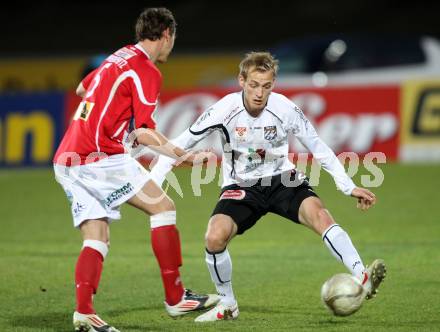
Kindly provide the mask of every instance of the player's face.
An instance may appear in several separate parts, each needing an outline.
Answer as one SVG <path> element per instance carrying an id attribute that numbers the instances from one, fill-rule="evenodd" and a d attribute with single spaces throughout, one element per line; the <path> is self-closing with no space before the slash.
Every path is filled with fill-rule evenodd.
<path id="1" fill-rule="evenodd" d="M 255 70 L 250 70 L 246 80 L 243 76 L 239 76 L 239 81 L 240 85 L 243 89 L 244 93 L 245 106 L 250 113 L 258 113 L 263 110 L 267 102 L 269 96 L 274 86 L 274 82 L 275 80 L 273 71 L 260 72 Z"/>
<path id="2" fill-rule="evenodd" d="M 163 41 L 163 45 L 157 59 L 157 62 L 162 63 L 166 62 L 168 58 L 168 57 L 174 47 L 175 35 L 176 34 L 170 35 L 168 31 L 166 31 L 165 35 L 161 38 L 165 39 Z"/>

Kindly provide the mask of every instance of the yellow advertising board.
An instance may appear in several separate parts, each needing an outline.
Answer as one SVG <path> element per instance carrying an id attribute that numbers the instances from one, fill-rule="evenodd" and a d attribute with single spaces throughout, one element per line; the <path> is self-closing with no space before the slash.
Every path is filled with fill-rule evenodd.
<path id="1" fill-rule="evenodd" d="M 5 91 L 48 91 L 59 90 L 63 91 L 75 89 L 82 78 L 83 72 L 87 65 L 88 57 L 48 58 L 4 59 L 0 61 L 0 92 Z M 240 61 L 240 55 L 231 54 L 201 54 L 199 55 L 173 55 L 167 63 L 159 66 L 163 76 L 163 90 L 200 87 L 217 85 L 238 75 L 238 65 Z"/>
<path id="2" fill-rule="evenodd" d="M 423 160 L 440 161 L 440 80 L 430 81 L 416 80 L 418 81 L 408 81 L 402 84 L 401 95 L 401 127 L 400 136 L 401 140 L 400 145 L 400 159 L 403 161 L 419 161 Z"/>
<path id="3" fill-rule="evenodd" d="M 62 90 L 70 90 L 76 88 L 81 78 L 82 70 L 85 68 L 87 57 L 76 57 L 74 58 L 35 58 L 13 59 L 4 59 L 0 61 L 0 91 L 39 91 Z"/>

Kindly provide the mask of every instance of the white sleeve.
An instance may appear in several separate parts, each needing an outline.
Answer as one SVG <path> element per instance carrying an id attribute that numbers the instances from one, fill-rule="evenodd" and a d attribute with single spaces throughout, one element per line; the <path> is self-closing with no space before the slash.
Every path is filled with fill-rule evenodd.
<path id="1" fill-rule="evenodd" d="M 171 170 L 175 161 L 176 160 L 172 158 L 164 155 L 160 155 L 156 163 L 153 167 L 150 172 L 150 176 L 153 181 L 154 181 L 160 188 L 165 180 L 166 176 Z"/>
<path id="2" fill-rule="evenodd" d="M 293 133 L 321 165 L 333 178 L 339 190 L 340 190 L 346 195 L 351 195 L 352 191 L 356 186 L 349 176 L 347 175 L 343 166 L 338 159 L 333 151 L 328 147 L 326 143 L 321 140 L 309 120 L 307 119 L 299 108 L 295 106 L 295 115 L 292 120 L 291 127 Z"/>
<path id="3" fill-rule="evenodd" d="M 170 140 L 174 145 L 183 149 L 187 150 L 195 146 L 200 141 L 216 130 L 223 128 L 222 114 L 220 110 L 216 112 L 215 105 L 201 114 L 197 120 L 187 129 L 177 137 Z M 150 173 L 150 177 L 160 186 L 162 185 L 168 172 L 170 172 L 174 165 L 175 159 L 164 155 L 160 155 L 157 162 L 153 167 Z"/>

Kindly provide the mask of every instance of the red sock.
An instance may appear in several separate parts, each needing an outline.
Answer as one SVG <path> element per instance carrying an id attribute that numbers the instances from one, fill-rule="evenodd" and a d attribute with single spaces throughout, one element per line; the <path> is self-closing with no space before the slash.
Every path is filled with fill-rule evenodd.
<path id="1" fill-rule="evenodd" d="M 96 313 L 93 307 L 92 296 L 96 293 L 98 286 L 103 266 L 103 256 L 95 249 L 88 247 L 84 247 L 79 255 L 75 272 L 76 294 L 77 306 L 76 311 L 83 314 L 92 314 Z"/>
<path id="2" fill-rule="evenodd" d="M 161 270 L 161 275 L 165 291 L 166 302 L 170 305 L 174 305 L 181 301 L 184 291 L 183 285 L 180 279 L 179 268 L 182 264 L 181 252 L 179 234 L 175 225 L 168 225 L 152 228 L 151 231 L 151 242 L 153 250 Z"/>

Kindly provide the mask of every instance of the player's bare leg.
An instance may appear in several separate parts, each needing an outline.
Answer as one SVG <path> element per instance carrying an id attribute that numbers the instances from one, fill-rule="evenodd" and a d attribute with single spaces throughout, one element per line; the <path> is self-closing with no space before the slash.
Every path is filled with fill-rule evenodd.
<path id="1" fill-rule="evenodd" d="M 110 232 L 108 222 L 106 218 L 100 218 L 102 219 L 87 220 L 82 223 L 80 227 L 81 234 L 84 240 L 96 240 L 101 241 L 108 244 L 110 239 Z"/>
<path id="2" fill-rule="evenodd" d="M 327 247 L 334 257 L 341 261 L 351 273 L 361 281 L 364 287 L 367 299 L 374 297 L 380 284 L 385 277 L 386 273 L 385 263 L 381 260 L 375 260 L 371 266 L 366 269 L 348 234 L 336 223 L 333 218 L 320 199 L 316 197 L 308 197 L 302 203 L 299 210 L 299 220 L 302 224 L 311 229 L 321 236 Z"/>
<path id="3" fill-rule="evenodd" d="M 218 302 L 218 296 L 210 294 L 206 295 L 199 295 L 189 290 L 184 288 L 180 277 L 179 268 L 182 264 L 181 250 L 179 234 L 176 225 L 176 210 L 173 202 L 154 181 L 150 180 L 144 186 L 139 193 L 138 193 L 128 201 L 129 204 L 143 211 L 150 216 L 151 232 L 151 244 L 160 268 L 165 292 L 165 307 L 169 315 L 174 316 L 182 315 L 192 311 L 210 307 Z"/>
<path id="4" fill-rule="evenodd" d="M 300 223 L 304 225 L 320 235 L 322 235 L 326 229 L 335 224 L 335 222 L 333 218 L 328 211 L 324 206 L 321 200 L 317 197 L 310 196 L 312 197 L 308 197 L 301 203 L 298 215 Z"/>
<path id="5" fill-rule="evenodd" d="M 93 296 L 97 291 L 103 266 L 103 262 L 108 252 L 109 240 L 109 226 L 106 218 L 101 219 L 87 220 L 81 223 L 80 228 L 83 239 L 83 248 L 79 256 L 76 266 L 75 272 L 76 294 L 77 306 L 73 318 L 75 331 L 96 331 L 119 332 L 117 329 L 109 325 L 97 315 L 93 307 Z"/>
<path id="6" fill-rule="evenodd" d="M 237 226 L 234 222 L 231 217 L 221 214 L 216 214 L 210 219 L 205 237 L 206 249 L 206 262 L 212 279 L 220 296 L 220 302 L 211 310 L 199 316 L 194 320 L 197 322 L 207 322 L 234 319 L 238 317 L 239 312 L 237 302 L 234 295 L 232 287 L 232 262 L 228 251 L 226 247 L 230 240 L 234 237 L 237 232 Z"/>

